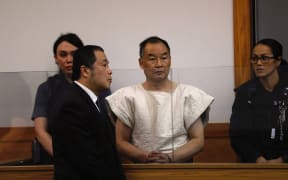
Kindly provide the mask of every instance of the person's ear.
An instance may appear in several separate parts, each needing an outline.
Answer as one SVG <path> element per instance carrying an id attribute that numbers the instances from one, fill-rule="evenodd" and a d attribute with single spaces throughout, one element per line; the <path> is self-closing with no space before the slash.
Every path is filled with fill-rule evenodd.
<path id="1" fill-rule="evenodd" d="M 143 68 L 143 59 L 140 57 L 138 60 L 139 65 L 142 70 Z"/>
<path id="2" fill-rule="evenodd" d="M 57 64 L 58 66 L 58 61 L 56 55 L 54 55 L 54 60 L 56 65 Z"/>
<path id="3" fill-rule="evenodd" d="M 283 60 L 281 56 L 280 56 L 276 59 L 278 59 L 276 62 L 277 67 L 279 67 L 281 63 Z"/>
<path id="4" fill-rule="evenodd" d="M 87 67 L 83 65 L 80 67 L 80 75 L 85 78 L 88 78 L 91 72 L 90 73 L 90 68 Z"/>

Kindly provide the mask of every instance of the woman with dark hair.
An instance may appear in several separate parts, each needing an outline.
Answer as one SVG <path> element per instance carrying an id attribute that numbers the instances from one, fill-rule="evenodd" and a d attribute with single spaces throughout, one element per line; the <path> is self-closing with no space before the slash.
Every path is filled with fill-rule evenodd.
<path id="1" fill-rule="evenodd" d="M 47 164 L 51 164 L 53 155 L 52 143 L 51 132 L 51 127 L 49 119 L 49 111 L 51 102 L 54 96 L 59 90 L 61 86 L 66 85 L 71 83 L 72 81 L 73 53 L 78 49 L 84 46 L 82 41 L 76 34 L 72 33 L 65 34 L 61 34 L 54 43 L 53 48 L 54 59 L 59 69 L 59 73 L 53 76 L 48 78 L 48 80 L 40 84 L 37 91 L 34 107 L 32 115 L 32 119 L 34 122 L 37 141 L 34 142 L 33 159 L 33 163 Z"/>
<path id="2" fill-rule="evenodd" d="M 251 80 L 248 81 L 236 89 L 236 95 L 232 110 L 232 114 L 230 120 L 230 138 L 232 147 L 237 154 L 241 162 L 272 163 L 288 162 L 288 115 L 287 111 L 288 103 L 288 77 L 278 70 L 282 60 L 282 45 L 277 41 L 273 39 L 261 39 L 254 47 L 252 51 L 252 55 L 250 60 L 255 77 Z"/>

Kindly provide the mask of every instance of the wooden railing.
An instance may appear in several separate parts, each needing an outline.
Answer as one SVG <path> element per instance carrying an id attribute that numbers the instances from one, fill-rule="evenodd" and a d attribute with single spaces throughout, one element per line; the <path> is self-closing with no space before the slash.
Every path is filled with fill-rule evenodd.
<path id="1" fill-rule="evenodd" d="M 228 129 L 229 123 L 212 123 L 207 125 L 205 129 L 205 146 L 202 152 L 201 152 L 194 157 L 194 162 L 210 162 L 214 163 L 231 162 L 237 162 L 237 158 L 230 146 L 229 139 Z M 0 164 L 13 161 L 28 159 L 32 159 L 32 140 L 34 139 L 35 135 L 33 127 L 25 127 L 21 128 L 0 128 Z"/>
<path id="2" fill-rule="evenodd" d="M 208 163 L 204 164 L 198 163 L 194 163 L 190 164 L 122 164 L 127 178 L 127 180 L 163 180 L 161 179 L 170 180 L 217 180 L 264 180 L 262 179 L 271 180 L 286 180 L 288 176 L 288 164 L 272 164 L 268 165 L 264 164 L 249 164 L 227 163 Z M 49 166 L 0 166 L 0 179 L 3 180 L 53 180 L 53 166 Z"/>

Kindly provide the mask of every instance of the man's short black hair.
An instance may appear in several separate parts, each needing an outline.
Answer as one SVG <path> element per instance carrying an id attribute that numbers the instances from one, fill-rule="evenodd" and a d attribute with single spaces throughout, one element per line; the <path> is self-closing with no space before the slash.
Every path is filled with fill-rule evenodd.
<path id="1" fill-rule="evenodd" d="M 96 60 L 95 51 L 100 51 L 104 52 L 104 50 L 102 47 L 95 45 L 87 45 L 83 47 L 76 50 L 73 56 L 73 67 L 72 80 L 78 80 L 80 77 L 80 69 L 83 65 L 91 69 L 93 68 L 93 65 L 97 59 Z"/>
<path id="2" fill-rule="evenodd" d="M 147 44 L 150 43 L 154 44 L 158 43 L 162 43 L 167 47 L 169 55 L 170 53 L 170 49 L 169 45 L 166 40 L 159 38 L 161 37 L 156 36 L 152 36 L 145 39 L 145 40 L 140 43 L 140 49 L 139 53 L 140 57 L 142 57 L 144 52 L 144 50 Z"/>

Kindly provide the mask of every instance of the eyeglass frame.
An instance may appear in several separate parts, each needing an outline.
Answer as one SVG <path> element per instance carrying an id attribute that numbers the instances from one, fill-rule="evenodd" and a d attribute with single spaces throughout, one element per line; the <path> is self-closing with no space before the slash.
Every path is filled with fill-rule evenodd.
<path id="1" fill-rule="evenodd" d="M 257 56 L 254 56 L 250 57 L 250 63 L 253 64 L 257 64 L 258 62 L 258 60 L 260 60 L 262 64 L 267 64 L 271 62 L 270 60 L 272 59 L 279 60 L 281 60 L 277 57 L 273 56 L 259 56 L 261 57 Z"/>

